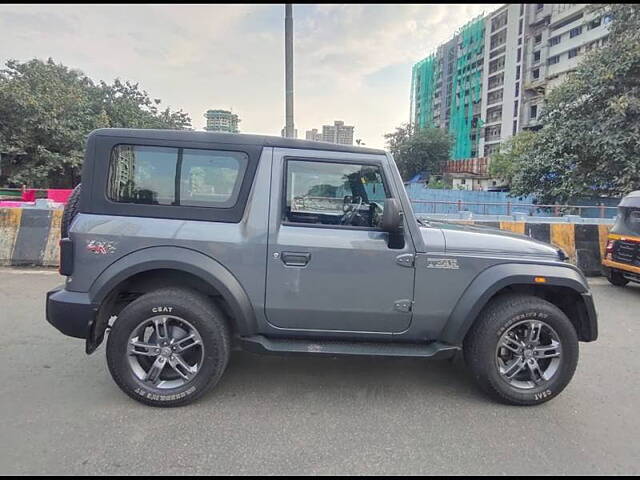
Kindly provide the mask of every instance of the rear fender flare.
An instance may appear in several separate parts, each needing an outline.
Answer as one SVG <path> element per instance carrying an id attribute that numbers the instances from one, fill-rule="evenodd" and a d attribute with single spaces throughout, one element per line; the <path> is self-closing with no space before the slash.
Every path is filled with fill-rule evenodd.
<path id="1" fill-rule="evenodd" d="M 231 272 L 215 259 L 196 251 L 184 247 L 160 246 L 138 250 L 123 257 L 106 268 L 97 278 L 89 289 L 89 296 L 93 304 L 101 304 L 111 291 L 124 281 L 136 274 L 157 269 L 172 269 L 192 274 L 198 277 L 215 288 L 228 304 L 233 315 L 234 328 L 241 336 L 256 332 L 256 318 L 250 299 L 240 283 Z"/>

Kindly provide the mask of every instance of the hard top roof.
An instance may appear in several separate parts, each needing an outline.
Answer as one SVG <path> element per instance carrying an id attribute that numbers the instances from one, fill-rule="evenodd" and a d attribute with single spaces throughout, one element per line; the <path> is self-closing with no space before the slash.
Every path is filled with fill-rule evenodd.
<path id="1" fill-rule="evenodd" d="M 637 190 L 630 193 L 623 198 L 618 207 L 623 207 L 640 208 L 640 190 Z"/>
<path id="2" fill-rule="evenodd" d="M 343 145 L 326 142 L 292 139 L 273 136 L 208 132 L 203 132 L 188 130 L 174 130 L 119 128 L 102 128 L 93 131 L 90 135 L 166 140 L 175 141 L 187 141 L 242 145 L 255 145 L 269 147 L 275 147 L 316 150 L 369 154 L 384 154 L 385 150 L 355 146 Z"/>

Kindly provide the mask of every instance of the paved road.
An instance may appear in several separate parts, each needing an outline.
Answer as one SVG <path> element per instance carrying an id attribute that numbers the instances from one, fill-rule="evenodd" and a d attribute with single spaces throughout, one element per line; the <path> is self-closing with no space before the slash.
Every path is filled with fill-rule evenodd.
<path id="1" fill-rule="evenodd" d="M 640 285 L 618 289 L 597 278 L 592 282 L 600 317 L 601 338 L 597 343 L 582 345 L 581 358 L 574 380 L 558 399 L 536 408 L 507 407 L 490 402 L 474 386 L 461 363 L 403 359 L 351 359 L 263 357 L 236 352 L 219 387 L 193 406 L 170 410 L 147 408 L 127 398 L 113 383 L 107 371 L 103 348 L 88 358 L 83 352 L 83 342 L 62 336 L 44 321 L 44 291 L 61 282 L 57 274 L 0 268 L 0 474 L 340 474 L 640 474 L 640 357 Z"/>

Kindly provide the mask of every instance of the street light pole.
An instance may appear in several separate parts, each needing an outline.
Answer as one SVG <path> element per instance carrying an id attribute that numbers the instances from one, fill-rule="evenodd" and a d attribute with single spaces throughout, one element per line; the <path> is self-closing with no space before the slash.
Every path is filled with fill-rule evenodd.
<path id="1" fill-rule="evenodd" d="M 294 119 L 293 96 L 293 29 L 292 4 L 285 4 L 285 99 L 286 103 L 285 107 L 286 113 L 285 136 L 288 138 L 294 138 Z"/>

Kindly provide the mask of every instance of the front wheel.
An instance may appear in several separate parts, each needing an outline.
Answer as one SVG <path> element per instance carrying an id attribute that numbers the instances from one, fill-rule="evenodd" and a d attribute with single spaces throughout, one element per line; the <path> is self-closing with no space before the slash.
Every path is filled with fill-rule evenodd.
<path id="1" fill-rule="evenodd" d="M 621 272 L 611 269 L 610 269 L 607 275 L 607 279 L 612 285 L 622 287 L 626 286 L 630 282 L 623 275 Z"/>
<path id="2" fill-rule="evenodd" d="M 576 368 L 579 354 L 578 339 L 574 326 L 564 313 L 554 305 L 540 298 L 528 295 L 511 294 L 498 297 L 484 310 L 466 337 L 464 345 L 465 358 L 475 379 L 484 390 L 500 401 L 514 405 L 537 405 L 550 400 L 562 392 L 572 378 Z"/>
<path id="3" fill-rule="evenodd" d="M 185 405 L 194 401 L 215 385 L 221 377 L 226 367 L 230 352 L 229 331 L 221 311 L 208 297 L 193 291 L 175 288 L 165 288 L 142 296 L 128 305 L 120 312 L 110 333 L 107 344 L 107 356 L 108 366 L 114 380 L 125 393 L 136 400 L 152 406 L 169 407 Z"/>

